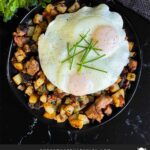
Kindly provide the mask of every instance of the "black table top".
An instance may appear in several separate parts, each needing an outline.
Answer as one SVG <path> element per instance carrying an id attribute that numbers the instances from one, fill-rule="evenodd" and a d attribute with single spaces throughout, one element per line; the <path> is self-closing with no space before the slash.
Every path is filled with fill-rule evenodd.
<path id="1" fill-rule="evenodd" d="M 1 21 L 0 19 L 0 70 L 1 68 L 0 75 L 1 80 L 0 85 L 1 96 L 0 99 L 0 124 L 1 128 L 0 133 L 0 143 L 7 144 L 43 144 L 56 143 L 63 144 L 72 142 L 86 144 L 150 144 L 150 106 L 150 42 L 150 23 L 146 20 L 139 16 L 134 13 L 130 16 L 126 10 L 125 11 L 126 15 L 128 15 L 134 24 L 136 31 L 138 34 L 143 54 L 143 68 L 140 82 L 137 90 L 133 99 L 126 109 L 119 116 L 103 126 L 95 129 L 92 129 L 83 133 L 73 134 L 73 139 L 72 139 L 70 131 L 66 132 L 58 130 L 51 129 L 46 125 L 40 122 L 30 114 L 26 110 L 19 102 L 11 91 L 7 82 L 6 75 L 6 61 L 8 50 L 11 40 L 11 35 L 12 33 L 21 19 L 27 12 L 21 9 L 18 13 L 18 17 L 14 18 L 6 24 Z"/>

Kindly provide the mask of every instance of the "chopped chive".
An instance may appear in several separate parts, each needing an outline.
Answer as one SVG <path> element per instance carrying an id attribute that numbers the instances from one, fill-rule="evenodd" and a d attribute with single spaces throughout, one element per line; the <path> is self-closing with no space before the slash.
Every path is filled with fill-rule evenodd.
<path id="1" fill-rule="evenodd" d="M 86 64 L 90 62 L 92 62 L 101 58 L 105 56 L 105 54 L 102 55 L 97 57 L 89 60 L 83 63 Z"/>
<path id="2" fill-rule="evenodd" d="M 60 62 L 63 63 L 69 60 L 75 56 L 76 56 L 81 53 L 85 51 L 85 49 L 84 49 L 80 51 L 75 54 L 70 56 L 71 57 L 68 57 L 62 61 Z"/>
<path id="3" fill-rule="evenodd" d="M 72 57 L 70 66 L 70 70 L 71 70 L 73 63 L 74 57 Z M 75 45 L 73 54 L 74 56 L 76 52 L 76 48 L 77 48 Z"/>
<path id="4" fill-rule="evenodd" d="M 107 71 L 96 68 L 92 67 L 93 66 L 89 66 L 82 64 L 78 64 L 76 65 L 82 66 L 86 68 L 92 69 L 98 71 L 105 73 L 107 73 Z"/>

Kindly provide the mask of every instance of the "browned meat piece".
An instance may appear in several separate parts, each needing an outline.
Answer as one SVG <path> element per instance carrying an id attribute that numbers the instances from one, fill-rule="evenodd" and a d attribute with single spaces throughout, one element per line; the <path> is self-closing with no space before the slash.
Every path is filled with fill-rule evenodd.
<path id="1" fill-rule="evenodd" d="M 103 120 L 104 115 L 101 110 L 99 111 L 96 110 L 96 107 L 93 103 L 93 105 L 89 107 L 89 109 L 85 112 L 88 118 L 90 119 L 97 120 L 99 122 L 101 122 L 102 118 Z"/>
<path id="2" fill-rule="evenodd" d="M 30 60 L 26 62 L 25 67 L 28 74 L 32 76 L 36 74 L 39 70 L 40 68 L 39 67 L 39 63 L 33 58 L 30 59 Z"/>
<path id="3" fill-rule="evenodd" d="M 108 116 L 112 114 L 112 109 L 110 105 L 108 105 L 105 110 L 104 113 Z"/>
<path id="4" fill-rule="evenodd" d="M 136 70 L 138 64 L 136 60 L 130 60 L 130 62 L 128 66 L 129 66 L 129 68 L 131 71 L 132 72 Z"/>
<path id="5" fill-rule="evenodd" d="M 99 111 L 102 109 L 105 109 L 108 105 L 112 103 L 112 98 L 110 96 L 106 96 L 102 95 L 97 99 L 96 99 L 95 103 L 96 107 L 96 110 Z"/>
<path id="6" fill-rule="evenodd" d="M 25 43 L 26 44 L 29 40 L 29 38 L 28 37 L 24 37 L 20 36 L 19 38 L 19 36 L 15 36 L 14 39 L 14 40 L 18 47 L 23 47 Z"/>

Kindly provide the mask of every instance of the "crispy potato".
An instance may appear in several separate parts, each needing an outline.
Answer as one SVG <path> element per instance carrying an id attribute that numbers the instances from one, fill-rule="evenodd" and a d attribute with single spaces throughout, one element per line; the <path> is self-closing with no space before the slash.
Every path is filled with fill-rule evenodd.
<path id="1" fill-rule="evenodd" d="M 51 12 L 54 8 L 55 7 L 51 4 L 48 4 L 45 9 L 46 12 L 50 14 Z"/>
<path id="2" fill-rule="evenodd" d="M 43 103 L 46 103 L 48 98 L 46 94 L 44 94 L 40 97 L 40 101 Z"/>
<path id="3" fill-rule="evenodd" d="M 24 85 L 20 85 L 16 88 L 20 90 L 20 91 L 24 91 L 25 90 L 25 86 Z"/>
<path id="4" fill-rule="evenodd" d="M 26 93 L 29 97 L 30 96 L 32 95 L 34 91 L 33 86 L 28 86 L 25 91 L 25 95 Z"/>
<path id="5" fill-rule="evenodd" d="M 120 76 L 119 77 L 115 83 L 119 84 L 121 81 L 122 80 Z"/>
<path id="6" fill-rule="evenodd" d="M 136 74 L 134 73 L 128 73 L 127 76 L 127 80 L 130 81 L 135 81 L 136 79 Z"/>
<path id="7" fill-rule="evenodd" d="M 71 104 L 72 101 L 68 96 L 65 101 L 65 104 Z"/>
<path id="8" fill-rule="evenodd" d="M 19 73 L 17 74 L 12 78 L 14 82 L 18 85 L 22 83 L 23 80 L 21 74 Z"/>
<path id="9" fill-rule="evenodd" d="M 72 105 L 68 105 L 64 107 L 65 114 L 68 116 L 72 115 L 74 110 L 74 107 Z"/>
<path id="10" fill-rule="evenodd" d="M 112 113 L 112 109 L 110 105 L 108 105 L 104 111 L 104 113 L 108 116 L 110 116 Z"/>
<path id="11" fill-rule="evenodd" d="M 45 21 L 44 21 L 39 24 L 42 30 L 42 32 L 46 30 L 47 26 L 47 22 Z"/>
<path id="12" fill-rule="evenodd" d="M 39 25 L 36 25 L 32 38 L 35 42 L 37 42 L 40 35 L 41 35 L 42 29 Z"/>
<path id="13" fill-rule="evenodd" d="M 38 99 L 38 96 L 34 94 L 31 94 L 29 98 L 29 102 L 30 104 L 34 104 L 37 103 Z"/>
<path id="14" fill-rule="evenodd" d="M 133 51 L 132 50 L 134 46 L 134 43 L 133 42 L 129 42 L 129 51 Z"/>
<path id="15" fill-rule="evenodd" d="M 47 83 L 46 86 L 48 91 L 54 91 L 55 87 L 52 83 Z"/>
<path id="16" fill-rule="evenodd" d="M 13 65 L 15 68 L 16 69 L 19 71 L 22 71 L 23 69 L 23 64 L 21 63 L 14 63 Z"/>
<path id="17" fill-rule="evenodd" d="M 68 8 L 68 12 L 71 13 L 75 12 L 76 11 L 80 8 L 80 4 L 76 1 L 73 5 Z"/>
<path id="18" fill-rule="evenodd" d="M 123 107 L 123 106 L 125 103 L 125 98 L 124 100 L 125 94 L 124 89 L 121 89 L 114 94 L 112 96 L 114 104 L 116 107 Z"/>
<path id="19" fill-rule="evenodd" d="M 59 13 L 65 13 L 67 9 L 67 6 L 65 4 L 61 3 L 60 3 L 56 5 L 56 8 Z"/>
<path id="20" fill-rule="evenodd" d="M 33 19 L 33 23 L 38 24 L 42 22 L 43 20 L 43 16 L 39 14 L 36 14 Z"/>
<path id="21" fill-rule="evenodd" d="M 18 62 L 22 62 L 25 58 L 26 56 L 25 52 L 21 49 L 19 49 L 15 52 L 15 56 Z"/>
<path id="22" fill-rule="evenodd" d="M 113 93 L 119 90 L 120 88 L 118 84 L 116 83 L 114 84 L 108 89 Z"/>
<path id="23" fill-rule="evenodd" d="M 35 28 L 34 26 L 30 26 L 28 27 L 27 36 L 31 37 L 33 35 Z"/>
<path id="24" fill-rule="evenodd" d="M 64 122 L 68 119 L 67 115 L 63 114 L 65 115 L 63 115 L 60 114 L 56 116 L 55 119 L 57 122 L 58 123 L 62 123 Z"/>
<path id="25" fill-rule="evenodd" d="M 45 77 L 39 77 L 34 83 L 34 88 L 37 89 L 44 84 L 45 80 Z"/>
<path id="26" fill-rule="evenodd" d="M 56 112 L 54 112 L 51 114 L 50 114 L 46 112 L 45 112 L 43 116 L 47 119 L 54 119 L 56 116 Z"/>
<path id="27" fill-rule="evenodd" d="M 26 53 L 31 52 L 30 46 L 27 44 L 26 43 L 23 47 L 24 52 Z"/>
<path id="28" fill-rule="evenodd" d="M 44 108 L 47 113 L 52 114 L 55 112 L 56 112 L 56 108 L 53 104 L 46 102 L 48 103 L 44 103 Z"/>

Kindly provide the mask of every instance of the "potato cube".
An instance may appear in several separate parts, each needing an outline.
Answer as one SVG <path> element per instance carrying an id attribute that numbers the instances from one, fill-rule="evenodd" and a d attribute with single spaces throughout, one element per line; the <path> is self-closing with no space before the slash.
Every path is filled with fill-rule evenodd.
<path id="1" fill-rule="evenodd" d="M 58 123 L 62 123 L 66 121 L 68 117 L 66 116 L 68 115 L 63 114 L 65 115 L 62 115 L 60 114 L 56 116 L 55 119 L 57 122 Z"/>
<path id="2" fill-rule="evenodd" d="M 76 11 L 80 8 L 80 4 L 76 1 L 73 5 L 68 8 L 68 12 L 71 13 L 75 12 Z"/>
<path id="3" fill-rule="evenodd" d="M 123 89 L 120 89 L 120 90 L 116 92 L 116 93 L 112 95 L 113 101 L 116 107 L 123 107 L 123 106 L 125 103 L 125 98 L 124 100 L 125 94 L 125 93 Z"/>
<path id="4" fill-rule="evenodd" d="M 89 122 L 89 120 L 86 115 L 80 114 L 79 113 L 78 118 L 79 120 L 83 121 L 83 125 L 90 123 Z"/>
<path id="5" fill-rule="evenodd" d="M 114 84 L 110 87 L 110 91 L 113 93 L 119 90 L 120 88 L 118 84 L 116 83 Z"/>
<path id="6" fill-rule="evenodd" d="M 128 73 L 127 76 L 127 80 L 130 81 L 135 81 L 136 77 L 136 74 L 134 73 Z"/>
<path id="7" fill-rule="evenodd" d="M 33 94 L 34 90 L 33 91 L 33 86 L 28 86 L 25 91 L 25 95 L 26 94 L 29 96 Z"/>
<path id="8" fill-rule="evenodd" d="M 51 12 L 54 8 L 55 7 L 51 4 L 48 4 L 45 9 L 46 12 L 50 14 Z"/>
<path id="9" fill-rule="evenodd" d="M 65 101 L 65 104 L 71 104 L 72 101 L 68 96 Z"/>
<path id="10" fill-rule="evenodd" d="M 51 114 L 50 114 L 46 112 L 45 112 L 43 116 L 47 119 L 54 119 L 56 116 L 56 112 L 55 112 Z"/>
<path id="11" fill-rule="evenodd" d="M 40 35 L 42 31 L 42 29 L 38 24 L 35 28 L 34 33 L 32 37 L 32 39 L 36 42 L 37 42 Z"/>
<path id="12" fill-rule="evenodd" d="M 48 98 L 46 94 L 44 94 L 40 97 L 40 101 L 43 103 L 46 103 Z"/>
<path id="13" fill-rule="evenodd" d="M 132 50 L 134 46 L 134 43 L 133 42 L 129 42 L 129 51 L 133 51 Z"/>
<path id="14" fill-rule="evenodd" d="M 135 71 L 137 68 L 138 63 L 136 62 L 138 61 L 134 60 L 131 59 L 129 64 L 128 65 L 131 72 Z"/>
<path id="15" fill-rule="evenodd" d="M 16 88 L 20 90 L 20 91 L 24 91 L 25 90 L 25 86 L 24 85 L 20 85 Z"/>
<path id="16" fill-rule="evenodd" d="M 56 4 L 56 8 L 59 13 L 65 13 L 67 9 L 67 6 L 64 5 L 66 4 L 60 3 L 57 5 Z"/>
<path id="17" fill-rule="evenodd" d="M 69 123 L 70 123 L 72 127 L 81 129 L 82 127 L 83 129 L 83 121 L 81 120 L 76 120 L 78 119 L 74 120 L 70 120 Z"/>
<path id="18" fill-rule="evenodd" d="M 27 44 L 25 44 L 23 48 L 23 49 L 25 52 L 26 53 L 31 52 L 30 46 Z"/>
<path id="19" fill-rule="evenodd" d="M 33 94 L 31 94 L 29 98 L 29 102 L 30 104 L 34 104 L 37 103 L 38 98 L 37 95 Z"/>
<path id="20" fill-rule="evenodd" d="M 18 85 L 22 83 L 23 80 L 21 74 L 19 73 L 13 77 L 13 81 Z"/>
<path id="21" fill-rule="evenodd" d="M 14 63 L 13 65 L 15 69 L 17 69 L 19 71 L 23 70 L 23 64 L 21 63 Z"/>
<path id="22" fill-rule="evenodd" d="M 39 14 L 36 14 L 33 19 L 33 22 L 36 24 L 38 24 L 43 21 L 43 16 Z"/>
<path id="23" fill-rule="evenodd" d="M 47 85 L 46 86 L 48 91 L 52 91 L 56 88 L 55 87 L 52 83 L 47 83 Z"/>
<path id="24" fill-rule="evenodd" d="M 69 105 L 65 106 L 64 110 L 67 116 L 69 116 L 73 114 L 74 108 L 72 105 Z"/>
<path id="25" fill-rule="evenodd" d="M 41 77 L 37 79 L 34 83 L 34 88 L 37 89 L 44 84 L 45 80 L 45 78 L 43 77 Z"/>
<path id="26" fill-rule="evenodd" d="M 115 83 L 117 83 L 117 84 L 121 82 L 121 80 L 122 80 L 120 76 L 119 77 Z"/>
<path id="27" fill-rule="evenodd" d="M 15 56 L 18 62 L 22 62 L 26 56 L 25 52 L 23 50 L 19 49 L 18 49 L 16 53 L 15 51 Z"/>
<path id="28" fill-rule="evenodd" d="M 56 108 L 53 104 L 49 103 L 44 103 L 44 108 L 47 113 L 52 114 L 55 112 L 56 112 Z"/>

